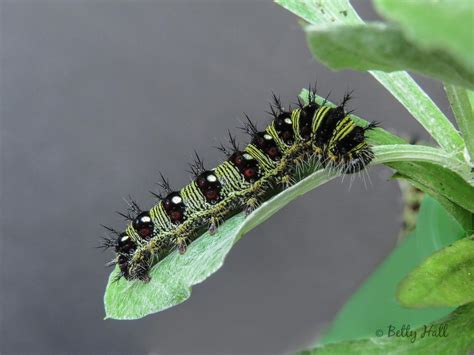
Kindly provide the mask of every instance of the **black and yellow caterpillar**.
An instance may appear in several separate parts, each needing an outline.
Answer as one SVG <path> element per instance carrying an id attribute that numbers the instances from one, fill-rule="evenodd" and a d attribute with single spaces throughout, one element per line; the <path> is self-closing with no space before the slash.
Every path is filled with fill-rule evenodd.
<path id="1" fill-rule="evenodd" d="M 198 237 L 206 226 L 212 235 L 220 223 L 231 215 L 241 211 L 250 213 L 276 189 L 283 189 L 295 182 L 295 171 L 310 159 L 316 159 L 321 168 L 336 169 L 348 175 L 362 170 L 374 157 L 365 136 L 366 132 L 375 127 L 375 123 L 362 127 L 357 125 L 345 111 L 344 107 L 350 96 L 345 96 L 341 104 L 336 107 L 316 103 L 314 91 L 310 87 L 307 105 L 298 100 L 298 107 L 287 110 L 283 108 L 279 99 L 273 94 L 274 103 L 270 105 L 273 120 L 262 132 L 249 120 L 245 127 L 252 141 L 241 151 L 230 134 L 230 147 L 220 146 L 228 159 L 213 169 L 207 171 L 198 155 L 191 169 L 195 179 L 179 191 L 171 191 L 168 183 L 163 177 L 161 185 L 165 192 L 164 196 L 156 195 L 160 201 L 148 211 L 143 211 L 132 200 L 128 213 L 123 215 L 130 221 L 124 232 L 120 233 L 111 228 L 106 227 L 114 236 L 105 237 L 104 247 L 113 247 L 117 253 L 112 263 L 118 265 L 121 277 L 130 280 L 148 281 L 150 267 L 177 248 L 183 254 L 187 245 Z"/>

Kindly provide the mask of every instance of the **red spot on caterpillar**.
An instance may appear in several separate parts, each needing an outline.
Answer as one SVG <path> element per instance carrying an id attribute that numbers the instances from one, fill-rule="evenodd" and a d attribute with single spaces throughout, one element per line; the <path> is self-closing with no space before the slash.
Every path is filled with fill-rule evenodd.
<path id="1" fill-rule="evenodd" d="M 243 161 L 243 157 L 241 155 L 237 155 L 233 158 L 233 162 L 236 166 L 240 166 L 241 165 Z"/>
<path id="2" fill-rule="evenodd" d="M 284 131 L 281 136 L 284 141 L 287 141 L 293 138 L 293 134 L 292 131 L 287 130 L 289 131 Z"/>
<path id="3" fill-rule="evenodd" d="M 279 151 L 277 147 L 271 147 L 267 150 L 267 154 L 272 158 L 278 157 L 279 155 Z"/>
<path id="4" fill-rule="evenodd" d="M 204 178 L 199 178 L 197 181 L 197 185 L 201 188 L 203 188 L 206 184 L 206 179 Z"/>
<path id="5" fill-rule="evenodd" d="M 209 200 L 216 200 L 218 196 L 218 192 L 215 190 L 207 190 L 205 193 L 206 198 Z"/>
<path id="6" fill-rule="evenodd" d="M 147 238 L 150 237 L 153 231 L 153 229 L 146 227 L 140 229 L 136 232 L 143 238 Z"/>
<path id="7" fill-rule="evenodd" d="M 256 173 L 255 169 L 252 168 L 248 168 L 244 170 L 244 173 L 245 177 L 250 178 L 255 176 L 256 174 Z"/>
<path id="8" fill-rule="evenodd" d="M 170 218 L 173 222 L 180 221 L 182 219 L 183 213 L 182 215 L 181 211 L 172 211 L 170 214 Z"/>

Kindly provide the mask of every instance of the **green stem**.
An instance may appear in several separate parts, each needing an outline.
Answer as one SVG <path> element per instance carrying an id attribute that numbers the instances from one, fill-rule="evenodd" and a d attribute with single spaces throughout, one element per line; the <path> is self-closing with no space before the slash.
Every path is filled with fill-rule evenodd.
<path id="1" fill-rule="evenodd" d="M 466 161 L 472 165 L 474 162 L 474 116 L 470 101 L 467 92 L 467 90 L 461 87 L 449 84 L 445 84 L 445 90 L 457 122 L 465 141 L 467 153 Z"/>
<path id="2" fill-rule="evenodd" d="M 452 124 L 431 99 L 418 85 L 407 72 L 397 72 L 387 73 L 379 71 L 368 71 L 373 76 L 395 97 L 426 130 L 433 138 L 437 143 L 447 151 L 455 154 L 461 157 L 464 147 L 464 142 L 459 133 Z"/>
<path id="3" fill-rule="evenodd" d="M 470 171 L 470 167 L 462 161 L 450 154 L 440 149 L 426 146 L 403 144 L 395 144 L 391 145 L 385 145 L 375 146 L 372 148 L 375 155 L 374 164 L 382 164 L 400 161 L 414 162 L 415 161 L 432 163 L 441 166 L 454 172 L 459 175 L 470 184 L 474 186 L 474 178 Z"/>

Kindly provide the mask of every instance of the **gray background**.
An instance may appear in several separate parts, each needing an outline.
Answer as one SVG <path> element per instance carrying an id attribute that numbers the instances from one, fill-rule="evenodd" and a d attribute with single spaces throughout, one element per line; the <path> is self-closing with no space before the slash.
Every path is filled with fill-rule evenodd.
<path id="1" fill-rule="evenodd" d="M 395 245 L 400 223 L 401 204 L 397 184 L 388 180 L 389 171 L 379 167 L 370 169 L 371 185 L 356 179 L 350 190 L 348 182 L 334 181 L 305 195 L 244 237 L 231 252 L 223 268 L 195 289 L 190 300 L 176 307 L 138 321 L 103 321 L 102 297 L 109 270 L 102 265 L 111 257 L 94 249 L 102 232 L 99 223 L 124 226 L 114 211 L 125 207 L 122 197 L 131 194 L 147 207 L 153 202 L 146 191 L 153 188 L 159 169 L 167 175 L 177 189 L 188 181 L 187 164 L 195 148 L 211 167 L 223 157 L 212 146 L 225 137 L 226 129 L 238 126 L 243 110 L 263 125 L 269 118 L 264 114 L 272 89 L 279 93 L 285 103 L 294 101 L 300 88 L 317 79 L 323 96 L 332 91 L 332 99 L 339 100 L 347 89 L 356 90 L 352 108 L 366 119 L 382 121 L 383 127 L 407 134 L 422 131 L 405 110 L 367 74 L 347 71 L 335 73 L 313 60 L 294 16 L 268 1 L 24 1 L 1 1 L 1 299 L 0 353 L 58 353 L 270 354 L 294 351 L 311 343 L 323 331 L 346 300 Z M 446 102 L 440 84 L 423 80 L 419 81 L 446 111 Z M 355 3 L 365 19 L 377 19 L 368 2 Z"/>

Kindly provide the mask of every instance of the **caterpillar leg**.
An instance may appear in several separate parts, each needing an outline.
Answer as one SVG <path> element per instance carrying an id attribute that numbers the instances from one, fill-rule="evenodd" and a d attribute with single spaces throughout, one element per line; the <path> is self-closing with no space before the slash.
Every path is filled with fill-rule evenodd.
<path id="1" fill-rule="evenodd" d="M 373 152 L 367 147 L 365 147 L 357 152 L 353 152 L 348 160 L 349 161 L 344 162 L 344 174 L 352 174 L 357 173 L 364 169 L 371 162 L 374 157 Z"/>
<path id="2" fill-rule="evenodd" d="M 250 197 L 250 198 L 246 200 L 244 209 L 245 213 L 246 217 L 247 216 L 253 212 L 260 204 L 259 198 L 255 196 L 254 197 Z"/>
<path id="3" fill-rule="evenodd" d="M 333 154 L 329 151 L 327 154 L 323 164 L 325 169 L 329 172 L 336 173 L 345 173 L 346 169 L 345 168 L 344 158 L 341 157 Z"/>
<path id="4" fill-rule="evenodd" d="M 176 245 L 177 243 L 178 250 L 181 255 L 185 253 L 187 249 L 187 238 L 185 237 L 178 237 L 176 240 Z"/>
<path id="5" fill-rule="evenodd" d="M 319 163 L 322 166 L 320 167 L 324 167 L 327 161 L 327 158 L 326 158 L 322 147 L 313 144 L 311 148 L 311 152 L 312 160 Z"/>
<path id="6" fill-rule="evenodd" d="M 209 226 L 208 231 L 210 235 L 214 235 L 216 233 L 218 225 L 218 223 L 214 217 L 211 217 L 209 221 Z"/>
<path id="7" fill-rule="evenodd" d="M 288 174 L 284 174 L 286 175 L 281 176 L 278 182 L 279 185 L 286 189 L 287 188 L 291 186 L 295 183 L 295 179 L 290 175 Z"/>
<path id="8" fill-rule="evenodd" d="M 128 275 L 124 275 L 126 279 L 138 279 L 142 281 L 146 282 L 150 281 L 149 271 L 151 267 L 153 260 L 153 256 L 149 251 L 145 249 L 138 252 L 137 253 L 131 262 L 128 269 Z"/>
<path id="9" fill-rule="evenodd" d="M 306 154 L 301 154 L 297 156 L 296 156 L 292 162 L 295 168 L 298 168 L 304 165 L 306 161 Z"/>
<path id="10" fill-rule="evenodd" d="M 210 235 L 214 235 L 216 232 L 220 223 L 222 223 L 223 219 L 222 217 L 214 217 L 214 216 L 209 219 L 209 226 L 208 230 Z"/>

